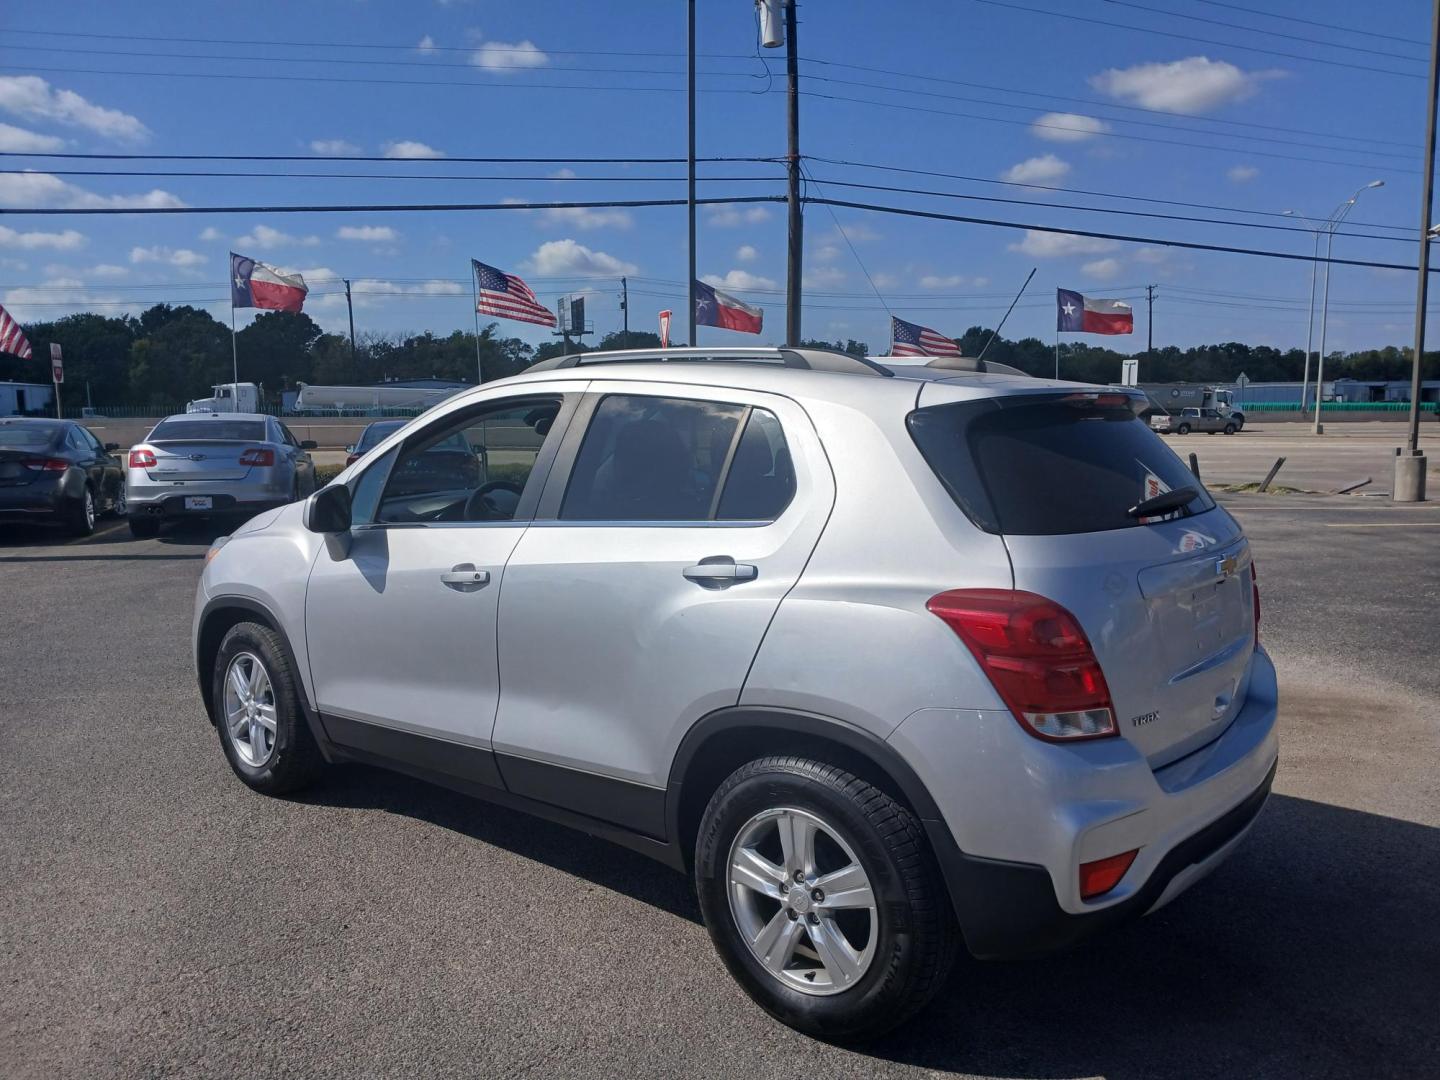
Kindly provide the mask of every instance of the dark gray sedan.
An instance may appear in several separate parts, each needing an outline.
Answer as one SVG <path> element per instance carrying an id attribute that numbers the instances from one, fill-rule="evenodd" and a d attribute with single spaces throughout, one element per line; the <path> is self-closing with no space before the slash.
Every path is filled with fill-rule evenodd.
<path id="1" fill-rule="evenodd" d="M 114 443 L 102 444 L 85 426 L 71 421 L 31 418 L 0 418 L 0 522 L 43 522 L 63 525 L 72 535 L 85 536 L 93 532 L 98 513 L 107 511 L 121 516 L 126 513 L 124 472 Z"/>

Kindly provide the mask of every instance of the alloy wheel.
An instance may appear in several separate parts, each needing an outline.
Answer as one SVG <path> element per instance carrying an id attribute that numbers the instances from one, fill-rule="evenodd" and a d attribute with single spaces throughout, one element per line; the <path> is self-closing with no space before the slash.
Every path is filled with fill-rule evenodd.
<path id="1" fill-rule="evenodd" d="M 93 529 L 95 524 L 96 516 L 94 498 L 88 487 L 84 490 L 83 499 L 83 507 L 86 524 L 88 529 Z"/>
<path id="2" fill-rule="evenodd" d="M 262 661 L 253 653 L 241 652 L 230 660 L 224 680 L 224 713 L 230 741 L 238 756 L 249 766 L 259 768 L 273 756 L 277 726 L 277 716 L 273 684 Z"/>
<path id="3" fill-rule="evenodd" d="M 808 810 L 775 807 L 755 815 L 740 828 L 731 847 L 728 862 L 728 893 L 731 913 L 742 938 L 757 961 L 774 978 L 791 989 L 814 995 L 833 995 L 855 986 L 869 969 L 875 953 L 879 930 L 877 902 L 868 875 L 851 847 L 835 828 Z"/>

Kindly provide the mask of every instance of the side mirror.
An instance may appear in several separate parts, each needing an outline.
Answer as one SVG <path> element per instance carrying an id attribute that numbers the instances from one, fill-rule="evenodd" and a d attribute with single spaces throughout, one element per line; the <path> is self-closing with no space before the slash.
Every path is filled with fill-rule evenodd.
<path id="1" fill-rule="evenodd" d="M 300 447 L 305 450 L 313 450 L 318 449 L 318 442 L 314 440 L 302 440 L 300 443 Z"/>
<path id="2" fill-rule="evenodd" d="M 345 448 L 347 454 L 351 454 L 352 455 L 356 453 L 358 444 L 351 444 Z"/>
<path id="3" fill-rule="evenodd" d="M 111 453 L 120 449 L 120 444 L 113 442 L 108 442 L 103 444 L 104 450 Z"/>
<path id="4" fill-rule="evenodd" d="M 310 498 L 304 511 L 304 525 L 308 530 L 319 533 L 345 533 L 351 528 L 352 514 L 351 494 L 348 487 L 342 484 L 331 484 L 323 488 Z"/>

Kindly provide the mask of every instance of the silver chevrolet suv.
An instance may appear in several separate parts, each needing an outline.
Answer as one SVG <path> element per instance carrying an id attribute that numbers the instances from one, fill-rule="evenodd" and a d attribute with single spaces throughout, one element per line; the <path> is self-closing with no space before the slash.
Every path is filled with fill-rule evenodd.
<path id="1" fill-rule="evenodd" d="M 780 1021 L 829 1040 L 860 1041 L 904 1021 L 941 988 L 959 948 L 986 959 L 1049 951 L 1163 906 L 1225 859 L 1255 820 L 1269 792 L 1277 760 L 1275 671 L 1258 641 L 1259 606 L 1249 545 L 1238 525 L 1143 421 L 1139 392 L 998 373 L 977 362 L 902 367 L 818 350 L 755 348 L 596 353 L 565 357 L 454 397 L 392 434 L 306 501 L 263 513 L 212 550 L 197 593 L 192 640 L 201 693 L 233 771 L 254 790 L 280 794 L 314 781 L 326 762 L 364 762 L 411 774 L 614 841 L 691 875 L 715 948 L 743 989 Z M 487 465 L 470 473 L 429 468 L 426 451 L 459 438 Z"/>

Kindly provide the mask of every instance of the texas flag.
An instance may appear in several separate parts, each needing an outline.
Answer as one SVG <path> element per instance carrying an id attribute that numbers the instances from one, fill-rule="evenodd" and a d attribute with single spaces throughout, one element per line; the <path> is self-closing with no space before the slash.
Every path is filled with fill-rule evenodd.
<path id="1" fill-rule="evenodd" d="M 696 279 L 694 283 L 695 309 L 695 320 L 698 325 L 715 326 L 755 334 L 762 333 L 763 310 L 749 305 Z"/>
<path id="2" fill-rule="evenodd" d="M 1134 333 L 1133 309 L 1129 303 L 1115 299 L 1088 298 L 1077 292 L 1057 288 L 1057 332 L 1079 332 L 1112 335 Z"/>
<path id="3" fill-rule="evenodd" d="M 232 308 L 256 308 L 300 312 L 309 289 L 300 274 L 285 274 L 271 266 L 230 252 Z"/>

